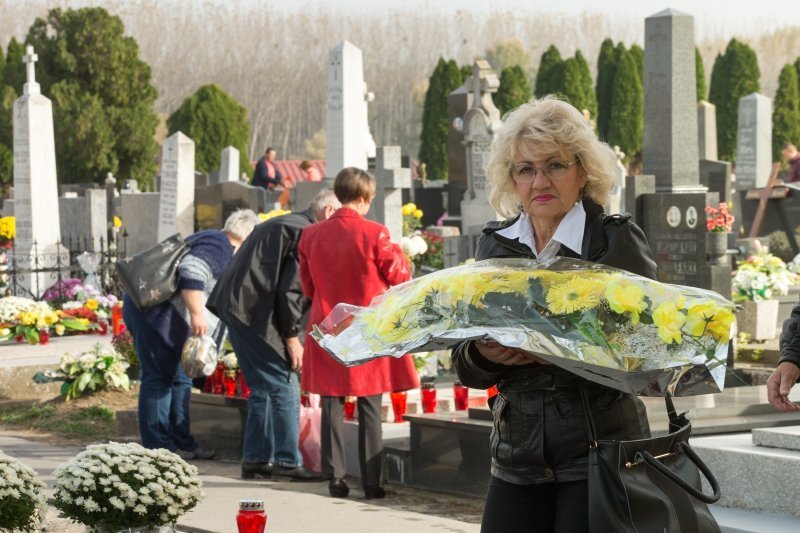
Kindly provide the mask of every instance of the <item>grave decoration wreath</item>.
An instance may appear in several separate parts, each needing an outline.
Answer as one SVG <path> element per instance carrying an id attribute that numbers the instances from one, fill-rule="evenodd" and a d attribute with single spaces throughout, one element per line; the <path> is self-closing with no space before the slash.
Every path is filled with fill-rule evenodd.
<path id="1" fill-rule="evenodd" d="M 339 303 L 321 323 L 313 326 L 312 337 L 342 364 L 353 366 L 381 356 L 401 356 L 408 353 L 447 348 L 469 339 L 492 339 L 502 344 L 536 354 L 547 361 L 586 378 L 634 394 L 658 396 L 669 394 L 678 396 L 719 392 L 724 386 L 725 364 L 734 316 L 733 304 L 713 292 L 696 288 L 664 284 L 608 266 L 566 258 L 545 262 L 522 259 L 493 259 L 441 270 L 394 287 L 363 308 Z"/>

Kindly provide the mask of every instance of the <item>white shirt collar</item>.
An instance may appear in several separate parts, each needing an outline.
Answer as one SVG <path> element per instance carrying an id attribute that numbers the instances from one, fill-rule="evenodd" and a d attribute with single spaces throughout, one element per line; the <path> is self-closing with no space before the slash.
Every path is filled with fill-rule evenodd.
<path id="1" fill-rule="evenodd" d="M 536 253 L 535 241 L 533 227 L 528 214 L 525 210 L 514 224 L 497 232 L 502 236 L 512 240 L 518 239 L 521 244 L 526 245 L 537 259 L 543 261 L 555 258 L 562 244 L 580 256 L 585 226 L 586 213 L 581 202 L 578 202 L 564 217 L 557 228 L 551 240 L 540 253 Z"/>

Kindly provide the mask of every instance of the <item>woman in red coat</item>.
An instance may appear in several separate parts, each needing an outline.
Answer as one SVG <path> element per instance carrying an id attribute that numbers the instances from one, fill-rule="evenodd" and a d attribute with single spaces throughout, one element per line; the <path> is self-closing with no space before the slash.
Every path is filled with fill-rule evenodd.
<path id="1" fill-rule="evenodd" d="M 334 193 L 343 205 L 330 219 L 311 225 L 304 230 L 299 244 L 300 272 L 303 290 L 312 301 L 309 326 L 320 323 L 337 303 L 344 303 L 365 306 L 376 296 L 383 293 L 391 286 L 410 279 L 410 265 L 398 245 L 391 242 L 388 229 L 381 224 L 364 218 L 375 195 L 375 179 L 365 171 L 352 167 L 343 169 L 334 180 Z M 343 427 L 344 396 L 358 396 L 360 470 L 366 498 L 382 498 L 385 494 L 380 484 L 382 461 L 381 399 L 384 392 L 410 389 L 418 386 L 419 382 L 411 357 L 376 359 L 361 365 L 349 368 L 338 363 L 307 334 L 303 357 L 302 389 L 322 395 L 321 454 L 323 477 L 330 478 L 329 491 L 333 497 L 346 497 L 350 490 L 344 480 L 346 469 Z"/>

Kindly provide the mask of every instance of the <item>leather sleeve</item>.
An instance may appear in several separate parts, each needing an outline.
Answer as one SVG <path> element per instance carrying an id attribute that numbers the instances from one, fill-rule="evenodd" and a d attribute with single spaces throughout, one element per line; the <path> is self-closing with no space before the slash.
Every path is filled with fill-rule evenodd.
<path id="1" fill-rule="evenodd" d="M 786 362 L 790 362 L 800 367 L 800 302 L 798 302 L 793 309 L 789 318 L 784 322 L 780 338 L 780 358 L 778 363 Z"/>
<path id="2" fill-rule="evenodd" d="M 296 247 L 297 234 L 288 228 L 284 228 L 280 248 L 280 257 L 282 257 L 282 263 L 279 269 L 276 296 L 275 312 L 278 329 L 284 339 L 297 336 L 305 329 L 304 316 L 309 307 L 310 303 L 303 293 L 299 276 L 299 259 Z"/>
<path id="3" fill-rule="evenodd" d="M 490 362 L 480 354 L 475 346 L 475 341 L 466 341 L 453 348 L 452 353 L 453 364 L 459 378 L 464 385 L 471 388 L 482 389 L 486 389 L 494 385 L 498 382 L 500 377 L 508 368 L 508 366 Z"/>
<path id="4" fill-rule="evenodd" d="M 657 266 L 646 238 L 641 228 L 627 218 L 607 221 L 605 227 L 607 246 L 607 253 L 601 258 L 600 262 L 609 266 L 620 268 L 630 272 L 650 279 L 657 280 Z"/>

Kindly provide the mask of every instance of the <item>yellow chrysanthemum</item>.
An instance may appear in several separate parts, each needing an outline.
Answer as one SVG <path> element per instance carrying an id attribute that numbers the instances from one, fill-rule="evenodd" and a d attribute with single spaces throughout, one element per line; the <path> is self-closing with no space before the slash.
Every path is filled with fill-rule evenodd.
<path id="1" fill-rule="evenodd" d="M 641 287 L 632 283 L 618 282 L 612 282 L 605 286 L 604 296 L 612 310 L 621 314 L 626 313 L 630 313 L 631 317 L 631 322 L 635 325 L 639 323 L 639 315 L 647 306 L 645 299 L 645 294 Z"/>
<path id="2" fill-rule="evenodd" d="M 680 312 L 678 308 L 674 302 L 662 302 L 656 309 L 653 314 L 653 321 L 658 327 L 658 333 L 660 338 L 667 344 L 674 342 L 678 344 L 682 344 L 681 328 L 686 321 L 686 316 Z"/>
<path id="3" fill-rule="evenodd" d="M 122 221 L 119 217 L 115 215 L 113 218 L 113 224 L 115 228 L 118 228 L 122 226 Z"/>
<path id="4" fill-rule="evenodd" d="M 546 299 L 550 311 L 556 314 L 567 314 L 595 307 L 599 304 L 599 298 L 602 291 L 602 285 L 595 281 L 575 277 L 565 282 L 554 285 L 549 289 Z"/>
<path id="5" fill-rule="evenodd" d="M 498 292 L 527 293 L 532 277 L 530 272 L 522 270 L 517 270 L 502 274 L 503 286 Z"/>
<path id="6" fill-rule="evenodd" d="M 84 307 L 89 310 L 94 311 L 98 309 L 99 305 L 98 301 L 94 298 L 90 298 L 84 303 Z"/>
<path id="7" fill-rule="evenodd" d="M 421 219 L 423 215 L 423 211 L 420 209 L 415 209 L 413 212 L 413 216 L 417 219 Z"/>
<path id="8" fill-rule="evenodd" d="M 45 315 L 44 319 L 46 324 L 50 325 L 54 324 L 58 322 L 60 318 L 55 312 L 49 312 Z"/>

